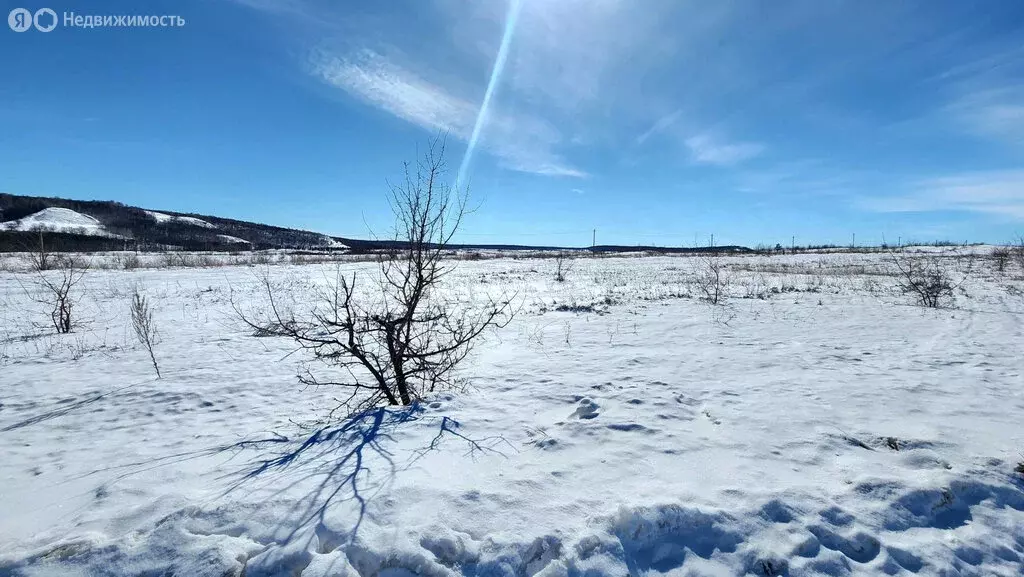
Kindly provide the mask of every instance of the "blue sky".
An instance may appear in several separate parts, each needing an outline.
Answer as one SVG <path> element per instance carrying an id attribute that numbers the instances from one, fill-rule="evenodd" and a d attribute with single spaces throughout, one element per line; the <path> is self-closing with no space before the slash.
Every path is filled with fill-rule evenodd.
<path id="1" fill-rule="evenodd" d="M 459 241 L 588 245 L 596 227 L 599 243 L 691 245 L 714 233 L 717 244 L 839 243 L 905 239 L 1003 242 L 1024 232 L 1024 2 L 850 1 L 522 0 L 510 33 L 508 52 L 467 173 L 478 209 L 468 220 Z M 61 26 L 49 33 L 0 29 L 5 72 L 0 76 L 0 192 L 112 200 L 159 209 L 212 214 L 357 237 L 390 224 L 384 184 L 440 129 L 449 133 L 448 159 L 453 179 L 467 148 L 511 12 L 508 2 L 463 0 L 330 1 L 310 0 L 187 0 L 95 3 L 17 0 L 4 5 L 84 14 L 171 14 L 183 16 L 186 26 L 169 28 L 81 29 Z"/>

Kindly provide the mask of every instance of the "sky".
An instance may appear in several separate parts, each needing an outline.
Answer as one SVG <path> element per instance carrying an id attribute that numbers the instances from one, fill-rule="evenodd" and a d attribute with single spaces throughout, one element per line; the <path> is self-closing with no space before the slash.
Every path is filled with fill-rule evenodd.
<path id="1" fill-rule="evenodd" d="M 69 0 L 4 0 L 4 14 L 17 7 L 54 10 L 62 23 L 48 33 L 0 26 L 0 192 L 116 201 L 150 208 L 228 217 L 360 238 L 390 227 L 386 185 L 439 134 L 445 134 L 448 178 L 468 186 L 475 208 L 456 239 L 463 242 L 589 246 L 595 233 L 599 244 L 682 246 L 717 244 L 878 244 L 884 241 L 1007 242 L 1024 232 L 1024 4 L 1018 0 L 947 1 L 561 0 L 398 0 L 378 2 L 323 0 L 114 0 L 86 4 Z M 177 15 L 184 26 L 91 28 L 64 26 L 64 14 L 83 15 Z"/>

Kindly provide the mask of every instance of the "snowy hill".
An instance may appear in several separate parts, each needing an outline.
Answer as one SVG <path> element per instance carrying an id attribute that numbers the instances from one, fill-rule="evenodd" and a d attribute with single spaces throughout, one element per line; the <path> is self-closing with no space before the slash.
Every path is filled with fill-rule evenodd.
<path id="1" fill-rule="evenodd" d="M 23 250 L 26 245 L 38 243 L 37 230 L 47 233 L 47 244 L 56 250 L 86 251 L 103 250 L 124 250 L 126 240 L 131 248 L 146 250 L 180 249 L 192 251 L 254 249 L 345 250 L 350 246 L 345 240 L 314 232 L 280 227 L 213 216 L 150 210 L 108 201 L 88 201 L 0 194 L 0 251 Z"/>
<path id="2" fill-rule="evenodd" d="M 193 217 L 172 215 L 148 210 L 145 212 L 160 224 L 164 224 L 170 222 L 176 222 L 189 225 L 212 229 L 217 228 L 215 225 L 201 219 Z"/>
<path id="3" fill-rule="evenodd" d="M 0 224 L 3 229 L 13 231 L 32 232 L 41 231 L 98 236 L 119 237 L 103 229 L 103 225 L 95 218 L 66 208 L 50 207 L 14 221 Z"/>

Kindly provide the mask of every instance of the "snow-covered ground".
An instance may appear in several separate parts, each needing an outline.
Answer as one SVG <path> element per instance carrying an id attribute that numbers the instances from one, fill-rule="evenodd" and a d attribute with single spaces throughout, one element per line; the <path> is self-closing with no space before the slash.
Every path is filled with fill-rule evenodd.
<path id="1" fill-rule="evenodd" d="M 246 240 L 241 238 L 228 235 L 218 234 L 217 237 L 223 241 L 228 243 L 243 244 L 252 244 Z"/>
<path id="2" fill-rule="evenodd" d="M 325 421 L 338 391 L 300 388 L 295 377 L 308 360 L 284 339 L 254 337 L 237 319 L 232 303 L 250 311 L 262 305 L 253 267 L 91 271 L 76 310 L 84 326 L 68 336 L 49 335 L 45 310 L 31 300 L 33 272 L 0 272 L 0 575 L 343 575 L 355 577 L 734 575 L 1024 575 L 1024 482 L 1013 470 L 1024 452 L 1024 270 L 995 273 L 991 261 L 977 256 L 952 308 L 924 309 L 896 289 L 891 264 L 875 253 L 728 258 L 729 299 L 716 307 L 695 298 L 693 257 L 577 259 L 564 283 L 555 282 L 553 259 L 460 261 L 447 283 L 468 296 L 514 292 L 521 309 L 513 324 L 490 335 L 465 370 L 469 390 L 439 394 L 417 407 L 374 411 L 349 421 Z M 154 350 L 164 378 L 155 379 L 149 359 L 131 335 L 128 303 L 133 285 L 150 297 L 161 339 Z M 300 309 L 311 288 L 334 276 L 332 265 L 270 265 L 270 274 Z M 341 263 L 342 270 L 372 275 L 373 263 Z"/>
<path id="3" fill-rule="evenodd" d="M 162 224 L 170 222 L 175 222 L 204 228 L 215 229 L 217 227 L 211 223 L 195 217 L 171 215 L 163 213 L 147 210 L 146 213 L 158 223 Z"/>
<path id="4" fill-rule="evenodd" d="M 38 231 L 71 233 L 97 236 L 118 237 L 105 229 L 99 221 L 92 217 L 69 209 L 56 207 L 49 207 L 33 214 L 17 220 L 0 223 L 0 229 L 20 231 Z"/>

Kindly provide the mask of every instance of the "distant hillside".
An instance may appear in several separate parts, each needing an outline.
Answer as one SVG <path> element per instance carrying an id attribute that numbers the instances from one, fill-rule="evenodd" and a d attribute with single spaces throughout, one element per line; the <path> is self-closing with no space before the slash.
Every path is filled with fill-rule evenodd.
<path id="1" fill-rule="evenodd" d="M 35 197 L 0 194 L 0 251 L 18 251 L 38 244 L 39 231 L 43 232 L 48 246 L 54 250 L 121 250 L 128 248 L 143 250 L 208 250 L 275 249 L 339 250 L 349 248 L 342 240 L 318 233 L 204 215 L 149 210 L 110 201 L 82 201 L 57 198 Z"/>
<path id="2" fill-rule="evenodd" d="M 48 249 L 56 251 L 159 250 L 218 251 L 281 249 L 366 252 L 394 248 L 403 244 L 395 241 L 364 240 L 335 237 L 313 232 L 205 215 L 146 209 L 111 201 L 85 201 L 57 198 L 23 196 L 0 193 L 0 252 L 25 251 L 38 247 L 40 231 Z M 600 245 L 593 247 L 567 249 L 607 253 L 628 252 L 684 253 L 697 252 L 749 252 L 748 248 L 736 246 L 718 246 L 711 248 L 692 248 L 615 245 Z M 490 244 L 453 245 L 449 248 L 462 250 L 541 251 L 566 250 L 566 247 Z"/>

